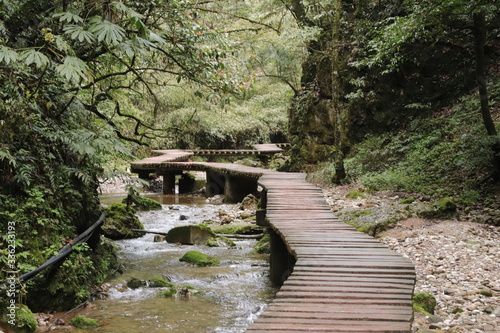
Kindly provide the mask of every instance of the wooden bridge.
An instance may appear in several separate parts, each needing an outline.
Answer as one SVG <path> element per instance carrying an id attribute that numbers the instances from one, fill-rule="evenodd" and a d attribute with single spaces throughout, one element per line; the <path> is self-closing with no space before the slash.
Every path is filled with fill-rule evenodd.
<path id="1" fill-rule="evenodd" d="M 356 230 L 335 217 L 325 200 L 322 191 L 305 180 L 305 175 L 300 173 L 284 173 L 241 165 L 187 161 L 195 152 L 168 150 L 158 151 L 160 155 L 132 163 L 132 170 L 144 173 L 154 172 L 169 177 L 171 173 L 180 170 L 198 170 L 207 172 L 207 189 L 214 180 L 229 201 L 236 201 L 246 194 L 256 191 L 259 184 L 262 188 L 261 201 L 262 210 L 258 213 L 258 223 L 267 225 L 271 236 L 270 272 L 272 281 L 281 287 L 275 298 L 264 311 L 246 331 L 251 333 L 270 332 L 410 332 L 413 318 L 412 299 L 415 280 L 415 271 L 411 262 L 371 237 Z M 210 196 L 217 191 L 206 191 Z"/>

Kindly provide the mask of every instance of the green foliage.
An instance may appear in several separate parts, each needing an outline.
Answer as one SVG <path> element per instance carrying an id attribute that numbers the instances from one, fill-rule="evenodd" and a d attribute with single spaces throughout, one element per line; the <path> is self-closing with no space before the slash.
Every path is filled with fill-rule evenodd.
<path id="1" fill-rule="evenodd" d="M 346 195 L 346 198 L 352 199 L 356 199 L 361 198 L 361 199 L 366 198 L 366 196 L 362 191 L 355 189 L 350 189 Z"/>
<path id="2" fill-rule="evenodd" d="M 479 193 L 484 190 L 482 183 L 491 172 L 492 164 L 491 145 L 498 142 L 498 138 L 487 136 L 477 112 L 478 103 L 474 95 L 464 97 L 453 106 L 444 109 L 430 117 L 419 117 L 414 119 L 404 128 L 383 134 L 369 136 L 361 143 L 355 146 L 345 163 L 348 177 L 359 182 L 370 190 L 399 190 L 443 196 L 453 196 L 464 202 L 473 203 L 479 199 Z M 498 103 L 496 79 L 489 86 L 493 96 L 491 105 L 495 107 Z"/>
<path id="3" fill-rule="evenodd" d="M 69 325 L 73 326 L 80 329 L 87 329 L 99 327 L 99 326 L 98 322 L 94 319 L 88 318 L 84 316 L 80 315 L 76 315 L 71 321 L 70 319 Z"/>
<path id="4" fill-rule="evenodd" d="M 261 254 L 269 254 L 270 252 L 270 236 L 271 235 L 267 234 L 259 240 L 254 248 L 253 252 Z"/>

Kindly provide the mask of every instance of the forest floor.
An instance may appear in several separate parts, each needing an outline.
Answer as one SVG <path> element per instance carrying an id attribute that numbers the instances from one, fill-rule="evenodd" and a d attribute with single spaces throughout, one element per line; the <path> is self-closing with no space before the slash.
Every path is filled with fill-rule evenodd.
<path id="1" fill-rule="evenodd" d="M 433 315 L 415 314 L 413 332 L 465 332 L 470 333 L 481 332 L 500 333 L 500 227 L 470 222 L 470 214 L 453 220 L 430 220 L 409 216 L 398 222 L 395 227 L 384 232 L 377 238 L 392 249 L 409 258 L 415 265 L 417 276 L 415 292 L 431 293 L 438 301 Z M 342 216 L 343 211 L 363 210 L 368 208 L 376 214 L 377 209 L 387 211 L 389 206 L 396 210 L 401 197 L 399 193 L 383 192 L 371 194 L 364 193 L 363 198 L 350 199 L 345 197 L 355 187 L 348 185 L 332 187 L 324 189 L 325 195 L 332 208 L 338 215 Z"/>

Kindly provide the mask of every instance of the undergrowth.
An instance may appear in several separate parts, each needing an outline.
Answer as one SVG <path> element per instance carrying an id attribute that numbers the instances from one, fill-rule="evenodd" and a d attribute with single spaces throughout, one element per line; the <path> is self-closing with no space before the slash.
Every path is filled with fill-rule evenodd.
<path id="1" fill-rule="evenodd" d="M 372 191 L 387 190 L 414 192 L 442 197 L 453 196 L 465 204 L 473 204 L 481 199 L 486 188 L 492 171 L 492 144 L 500 138 L 487 135 L 479 111 L 479 99 L 475 93 L 461 98 L 455 105 L 435 111 L 431 116 L 413 118 L 406 127 L 376 136 L 370 136 L 354 147 L 345 161 L 345 167 L 349 181 L 356 182 Z M 500 82 L 492 79 L 489 86 L 492 114 L 497 123 L 500 116 Z M 326 164 L 312 176 L 324 182 L 332 178 L 332 164 Z"/>

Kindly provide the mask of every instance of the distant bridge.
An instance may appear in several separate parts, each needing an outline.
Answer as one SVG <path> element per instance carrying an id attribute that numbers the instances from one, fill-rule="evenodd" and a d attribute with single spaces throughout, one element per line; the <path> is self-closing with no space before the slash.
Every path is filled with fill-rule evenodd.
<path id="1" fill-rule="evenodd" d="M 224 194 L 227 202 L 238 202 L 249 193 L 255 192 L 259 185 L 263 188 L 261 195 L 261 209 L 258 213 L 257 224 L 267 226 L 271 236 L 270 272 L 272 281 L 282 287 L 267 308 L 246 331 L 251 333 L 270 332 L 278 333 L 309 332 L 410 332 L 413 319 L 412 300 L 415 281 L 415 270 L 411 262 L 368 235 L 358 231 L 335 217 L 325 200 L 321 189 L 307 182 L 303 173 L 281 173 L 276 171 L 233 164 L 202 162 L 188 162 L 189 158 L 205 151 L 161 150 L 155 156 L 132 163 L 132 170 L 143 176 L 153 172 L 164 176 L 164 193 L 171 193 L 175 182 L 175 173 L 181 170 L 207 171 L 207 195 Z M 267 148 L 259 152 L 257 146 L 252 155 L 279 153 L 280 147 L 266 144 Z M 219 155 L 245 155 L 224 149 Z M 209 155 L 218 155 L 213 149 Z"/>

